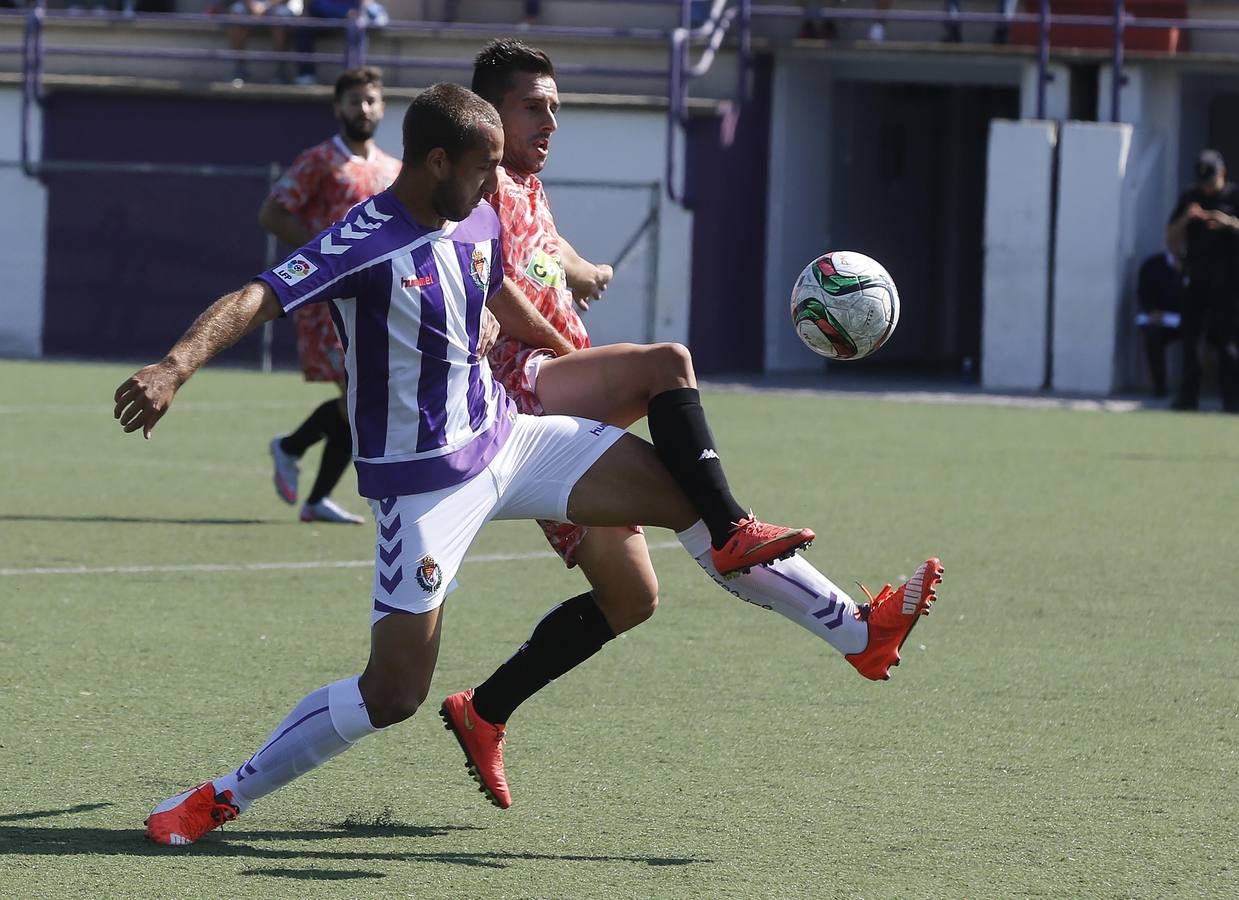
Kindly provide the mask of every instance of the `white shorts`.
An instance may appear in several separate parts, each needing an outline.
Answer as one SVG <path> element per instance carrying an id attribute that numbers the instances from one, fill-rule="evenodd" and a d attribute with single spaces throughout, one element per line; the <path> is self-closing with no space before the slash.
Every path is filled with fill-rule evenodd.
<path id="1" fill-rule="evenodd" d="M 593 463 L 625 433 L 622 429 L 592 420 L 563 416 L 533 416 L 520 414 L 505 444 L 484 471 L 464 483 L 436 491 L 369 501 L 376 519 L 376 555 L 373 593 L 372 624 L 392 612 L 423 613 L 438 607 L 456 586 L 455 578 L 470 544 L 490 519 L 549 519 L 567 522 L 567 504 L 572 489 Z"/>

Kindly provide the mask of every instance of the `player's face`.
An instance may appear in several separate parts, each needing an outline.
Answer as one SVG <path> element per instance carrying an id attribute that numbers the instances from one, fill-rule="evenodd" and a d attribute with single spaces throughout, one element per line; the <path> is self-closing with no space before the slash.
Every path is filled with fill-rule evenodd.
<path id="1" fill-rule="evenodd" d="M 438 215 L 450 221 L 463 221 L 486 195 L 497 190 L 497 168 L 502 159 L 504 143 L 503 134 L 498 128 L 488 127 L 483 130 L 479 145 L 465 151 L 457 161 L 449 166 L 447 176 L 437 183 L 432 194 L 433 208 Z"/>
<path id="2" fill-rule="evenodd" d="M 347 139 L 358 142 L 363 142 L 372 138 L 384 113 L 384 103 L 381 91 L 378 87 L 371 85 L 353 87 L 346 91 L 335 105 L 334 110 L 342 132 Z"/>
<path id="3" fill-rule="evenodd" d="M 538 173 L 543 169 L 549 154 L 550 137 L 557 129 L 557 115 L 560 105 L 555 81 L 548 76 L 529 73 L 517 73 L 512 88 L 507 92 L 499 109 L 504 131 L 505 151 L 503 163 L 508 170 L 521 175 Z"/>

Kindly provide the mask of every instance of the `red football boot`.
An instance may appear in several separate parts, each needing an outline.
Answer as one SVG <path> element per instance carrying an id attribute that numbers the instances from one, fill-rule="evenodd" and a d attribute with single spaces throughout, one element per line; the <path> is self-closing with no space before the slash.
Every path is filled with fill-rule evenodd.
<path id="1" fill-rule="evenodd" d="M 888 583 L 876 597 L 869 596 L 867 588 L 862 587 L 871 602 L 860 608 L 860 616 L 868 622 L 869 640 L 865 650 L 845 657 L 864 677 L 873 680 L 888 680 L 890 667 L 899 665 L 900 659 L 899 651 L 921 616 L 927 615 L 936 598 L 936 586 L 940 583 L 944 570 L 938 558 L 931 558 L 919 566 L 911 578 L 894 592 Z"/>
<path id="2" fill-rule="evenodd" d="M 449 695 L 444 701 L 440 709 L 446 728 L 454 734 L 466 757 L 466 766 L 471 776 L 481 785 L 480 789 L 493 804 L 502 809 L 510 807 L 513 801 L 505 778 L 502 748 L 505 737 L 505 726 L 492 724 L 479 716 L 473 706 L 473 689 Z"/>
<path id="3" fill-rule="evenodd" d="M 714 567 L 719 574 L 725 576 L 740 572 L 747 572 L 753 567 L 789 557 L 798 549 L 807 548 L 815 538 L 815 533 L 808 528 L 796 529 L 763 523 L 750 516 L 737 522 L 725 545 L 720 549 L 711 548 L 710 554 Z"/>
<path id="4" fill-rule="evenodd" d="M 233 802 L 232 791 L 226 791 L 217 794 L 212 782 L 208 781 L 188 791 L 167 800 L 157 806 L 145 822 L 147 828 L 146 835 L 148 839 L 165 845 L 178 846 L 191 844 L 208 832 L 237 817 L 239 809 Z"/>

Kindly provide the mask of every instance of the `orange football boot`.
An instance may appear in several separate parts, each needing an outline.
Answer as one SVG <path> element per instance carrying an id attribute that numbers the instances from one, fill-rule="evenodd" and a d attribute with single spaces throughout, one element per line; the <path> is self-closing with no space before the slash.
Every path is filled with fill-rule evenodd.
<path id="1" fill-rule="evenodd" d="M 174 846 L 188 845 L 196 841 L 208 832 L 237 817 L 239 809 L 233 802 L 233 796 L 231 790 L 216 794 L 212 781 L 208 781 L 186 792 L 169 799 L 158 805 L 145 821 L 147 838 L 158 843 Z"/>
<path id="2" fill-rule="evenodd" d="M 453 733 L 466 757 L 466 767 L 473 778 L 479 783 L 481 792 L 497 807 L 505 809 L 513 804 L 505 775 L 502 748 L 505 737 L 505 726 L 492 724 L 479 716 L 473 706 L 473 689 L 449 695 L 440 707 L 440 714 L 447 729 Z"/>
<path id="3" fill-rule="evenodd" d="M 911 578 L 894 591 L 886 584 L 875 599 L 861 586 L 870 601 L 859 609 L 860 617 L 868 622 L 869 640 L 865 650 L 845 657 L 864 677 L 873 680 L 888 680 L 890 667 L 900 665 L 900 649 L 921 616 L 927 615 L 936 598 L 936 587 L 940 583 L 944 570 L 938 558 L 931 558 L 919 566 Z"/>
<path id="4" fill-rule="evenodd" d="M 753 567 L 789 557 L 798 549 L 807 548 L 815 538 L 815 533 L 808 528 L 796 529 L 763 523 L 752 516 L 740 519 L 722 549 L 711 548 L 710 554 L 713 565 L 719 574 L 725 576 L 741 572 L 747 573 Z"/>

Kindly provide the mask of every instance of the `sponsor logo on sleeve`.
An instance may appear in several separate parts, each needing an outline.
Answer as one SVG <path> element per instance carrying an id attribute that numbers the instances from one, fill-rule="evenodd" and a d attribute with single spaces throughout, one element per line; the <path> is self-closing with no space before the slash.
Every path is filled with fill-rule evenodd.
<path id="1" fill-rule="evenodd" d="M 557 289 L 563 287 L 565 283 L 564 273 L 560 259 L 550 255 L 541 249 L 534 252 L 525 270 L 525 274 L 534 281 L 544 286 Z"/>
<path id="2" fill-rule="evenodd" d="M 317 267 L 301 254 L 297 254 L 274 270 L 275 275 L 282 279 L 287 285 L 294 285 L 317 271 Z"/>

